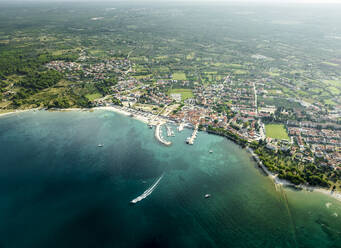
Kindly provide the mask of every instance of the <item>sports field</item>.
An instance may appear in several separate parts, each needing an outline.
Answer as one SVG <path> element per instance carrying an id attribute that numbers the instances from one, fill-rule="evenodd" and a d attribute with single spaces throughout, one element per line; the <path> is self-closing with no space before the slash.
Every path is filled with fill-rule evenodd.
<path id="1" fill-rule="evenodd" d="M 289 138 L 286 130 L 283 124 L 268 124 L 266 125 L 265 126 L 266 136 L 272 138 L 282 140 L 289 140 Z"/>
<path id="2" fill-rule="evenodd" d="M 172 78 L 175 80 L 186 80 L 187 79 L 185 73 L 181 72 L 177 72 L 179 73 L 173 73 Z"/>
<path id="3" fill-rule="evenodd" d="M 192 98 L 193 96 L 193 94 L 191 89 L 183 89 L 179 88 L 181 89 L 172 89 L 168 91 L 168 95 L 173 94 L 181 94 L 182 101 L 183 100 L 187 100 L 185 99 Z"/>

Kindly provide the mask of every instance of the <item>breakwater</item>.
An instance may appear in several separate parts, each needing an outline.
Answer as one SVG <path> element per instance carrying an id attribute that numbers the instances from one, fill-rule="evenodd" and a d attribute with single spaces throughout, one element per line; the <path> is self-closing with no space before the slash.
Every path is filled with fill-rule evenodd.
<path id="1" fill-rule="evenodd" d="M 157 124 L 155 130 L 155 138 L 161 143 L 166 146 L 170 146 L 172 143 L 172 142 L 165 140 L 162 135 L 162 124 Z"/>

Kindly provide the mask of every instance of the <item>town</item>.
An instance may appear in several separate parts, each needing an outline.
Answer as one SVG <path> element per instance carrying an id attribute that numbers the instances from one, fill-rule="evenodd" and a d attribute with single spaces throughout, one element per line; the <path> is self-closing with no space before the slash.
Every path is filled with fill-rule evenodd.
<path id="1" fill-rule="evenodd" d="M 114 72 L 118 75 L 118 82 L 110 87 L 110 93 L 93 101 L 93 106 L 104 106 L 119 105 L 131 110 L 138 111 L 143 114 L 148 113 L 152 116 L 159 115 L 178 124 L 182 123 L 193 128 L 198 126 L 200 130 L 206 130 L 210 127 L 223 129 L 250 143 L 264 139 L 267 150 L 287 152 L 294 159 L 303 163 L 318 163 L 322 166 L 327 166 L 335 170 L 340 170 L 341 156 L 341 126 L 338 121 L 341 115 L 341 110 L 329 111 L 317 102 L 313 104 L 307 103 L 298 99 L 287 99 L 292 102 L 301 106 L 297 109 L 280 106 L 268 105 L 264 102 L 272 87 L 264 83 L 270 78 L 258 78 L 254 80 L 243 80 L 230 74 L 225 76 L 213 83 L 207 84 L 201 84 L 197 82 L 190 82 L 184 78 L 178 79 L 179 75 L 167 75 L 167 79 L 158 79 L 154 82 L 149 78 L 132 76 L 136 73 L 136 64 L 128 59 L 120 60 L 112 59 L 93 64 L 86 63 L 87 56 L 83 55 L 75 62 L 52 61 L 46 65 L 49 69 L 53 69 L 66 74 L 70 80 L 80 80 L 82 75 L 84 81 L 99 81 L 109 79 Z M 283 128 L 284 138 L 273 135 L 267 131 L 267 127 Z M 148 119 L 152 122 L 153 117 Z"/>

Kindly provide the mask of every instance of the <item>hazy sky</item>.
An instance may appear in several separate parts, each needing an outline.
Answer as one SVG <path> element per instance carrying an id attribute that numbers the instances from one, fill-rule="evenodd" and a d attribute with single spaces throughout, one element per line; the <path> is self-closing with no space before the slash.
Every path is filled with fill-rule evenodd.
<path id="1" fill-rule="evenodd" d="M 128 2 L 126 3 L 133 2 L 156 2 L 160 3 L 165 2 L 183 2 L 181 3 L 190 2 L 203 2 L 212 3 L 217 2 L 222 3 L 226 2 L 226 3 L 230 2 L 239 3 L 237 2 L 243 3 L 247 2 L 254 3 L 260 2 L 273 3 L 275 4 L 280 3 L 297 3 L 301 4 L 318 3 L 336 3 L 341 4 L 341 0 L 0 0 L 0 2 L 90 2 L 94 3 L 99 2 Z"/>
<path id="2" fill-rule="evenodd" d="M 153 0 L 156 2 L 209 2 L 258 2 L 279 3 L 289 3 L 287 2 L 296 3 L 341 3 L 341 0 Z M 6 0 L 0 0 L 0 2 L 22 1 L 29 2 L 74 2 L 78 1 L 91 2 L 95 3 L 96 2 L 118 2 L 116 1 L 123 2 L 141 2 L 145 1 L 149 2 L 152 0 L 97 0 L 99 1 L 91 0 L 10 0 L 12 1 Z"/>

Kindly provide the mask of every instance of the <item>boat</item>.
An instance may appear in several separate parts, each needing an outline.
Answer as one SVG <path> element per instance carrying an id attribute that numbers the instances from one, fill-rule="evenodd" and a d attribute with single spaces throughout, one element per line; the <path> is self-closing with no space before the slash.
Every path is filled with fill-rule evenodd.
<path id="1" fill-rule="evenodd" d="M 103 147 L 103 144 L 98 144 L 98 147 Z"/>
<path id="2" fill-rule="evenodd" d="M 205 198 L 210 198 L 212 196 L 209 194 L 205 194 Z"/>
<path id="3" fill-rule="evenodd" d="M 209 150 L 209 153 L 213 153 L 213 151 L 211 150 Z"/>

